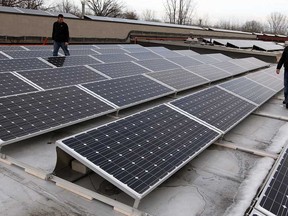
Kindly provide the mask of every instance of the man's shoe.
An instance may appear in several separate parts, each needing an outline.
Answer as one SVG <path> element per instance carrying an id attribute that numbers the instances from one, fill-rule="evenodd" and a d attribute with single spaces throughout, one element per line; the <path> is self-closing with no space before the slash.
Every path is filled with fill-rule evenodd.
<path id="1" fill-rule="evenodd" d="M 282 103 L 285 104 L 286 104 L 286 101 L 284 99 Z"/>

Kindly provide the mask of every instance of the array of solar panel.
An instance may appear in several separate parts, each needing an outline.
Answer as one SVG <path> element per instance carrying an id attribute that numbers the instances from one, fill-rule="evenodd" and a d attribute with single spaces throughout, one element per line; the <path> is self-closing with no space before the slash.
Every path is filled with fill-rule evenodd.
<path id="1" fill-rule="evenodd" d="M 96 58 L 105 63 L 124 62 L 133 61 L 136 59 L 126 54 L 105 54 L 103 55 L 92 55 Z"/>
<path id="2" fill-rule="evenodd" d="M 69 154 L 76 158 L 91 169 L 102 176 L 133 197 L 141 199 L 182 167 L 219 137 L 218 133 L 202 125 L 195 121 L 164 105 L 159 106 L 109 124 L 57 142 L 57 146 L 61 148 Z"/>
<path id="3" fill-rule="evenodd" d="M 274 90 L 274 91 L 278 92 L 283 89 L 283 81 L 263 72 L 264 71 L 261 71 L 256 73 L 252 73 L 246 76 L 248 78 L 264 86 Z"/>
<path id="4" fill-rule="evenodd" d="M 4 145 L 14 141 L 41 134 L 49 130 L 53 130 L 67 126 L 67 124 L 75 123 L 113 111 L 112 107 L 74 86 L 72 87 L 61 88 L 52 90 L 42 91 L 3 98 L 0 98 L 0 141 L 3 141 L 2 145 Z"/>
<path id="5" fill-rule="evenodd" d="M 214 63 L 213 66 L 225 71 L 233 75 L 241 74 L 242 73 L 247 72 L 247 69 L 244 68 L 230 61 L 226 61 L 224 62 Z"/>
<path id="6" fill-rule="evenodd" d="M 103 80 L 107 78 L 91 70 L 84 66 L 78 66 L 74 67 L 69 67 L 49 69 L 35 70 L 20 72 L 18 73 L 44 89 L 49 89 L 59 87 L 69 86 L 84 83 Z"/>
<path id="7" fill-rule="evenodd" d="M 196 52 L 191 50 L 176 50 L 178 51 L 174 51 L 182 55 L 187 56 L 191 56 L 198 55 L 200 54 Z"/>
<path id="8" fill-rule="evenodd" d="M 179 68 L 181 69 L 175 69 L 167 71 L 157 72 L 147 74 L 147 75 L 172 87 L 178 91 L 202 85 L 210 82 L 208 80 L 198 76 L 184 69 Z"/>
<path id="9" fill-rule="evenodd" d="M 21 51 L 26 50 L 21 46 L 16 46 L 6 45 L 2 45 L 4 46 L 0 46 L 0 51 Z"/>
<path id="10" fill-rule="evenodd" d="M 129 106 L 140 103 L 167 95 L 172 94 L 174 91 L 146 77 L 141 75 L 133 76 L 103 81 L 85 84 L 83 86 L 93 92 L 105 99 L 120 107 Z"/>
<path id="11" fill-rule="evenodd" d="M 143 47 L 138 47 L 140 48 L 124 48 L 126 52 L 127 51 L 129 53 L 137 53 L 148 52 L 152 52 L 147 49 Z"/>
<path id="12" fill-rule="evenodd" d="M 188 113 L 209 124 L 221 130 L 221 131 L 226 132 L 241 121 L 248 115 L 254 111 L 258 107 L 228 92 L 217 87 L 212 87 L 193 94 L 170 103 L 173 105 Z"/>
<path id="13" fill-rule="evenodd" d="M 213 81 L 219 80 L 224 78 L 231 77 L 231 74 L 220 69 L 212 65 L 206 64 L 202 64 L 200 65 L 196 65 L 192 67 L 187 67 L 186 69 L 192 72 L 209 80 L 212 82 Z"/>
<path id="14" fill-rule="evenodd" d="M 244 68 L 248 71 L 254 70 L 259 68 L 259 66 L 247 60 L 247 58 L 244 58 L 240 59 L 233 59 L 229 61 L 240 66 Z"/>
<path id="15" fill-rule="evenodd" d="M 190 58 L 186 56 L 182 56 L 182 57 L 171 58 L 167 58 L 171 61 L 183 67 L 189 67 L 197 65 L 203 64 L 203 63 L 197 60 L 193 59 Z"/>
<path id="16" fill-rule="evenodd" d="M 123 54 L 127 52 L 123 49 L 118 47 L 118 49 L 97 49 L 95 50 L 101 54 Z"/>
<path id="17" fill-rule="evenodd" d="M 274 91 L 259 84 L 244 77 L 241 77 L 219 85 L 222 87 L 230 91 L 259 105 L 263 104 L 264 102 L 275 94 L 275 91 Z"/>
<path id="18" fill-rule="evenodd" d="M 112 78 L 116 78 L 128 76 L 132 76 L 134 75 L 146 73 L 150 72 L 150 71 L 132 62 L 126 62 L 122 63 L 115 63 L 105 64 L 91 65 L 91 67 Z"/>
<path id="19" fill-rule="evenodd" d="M 57 67 L 75 66 L 80 65 L 98 64 L 101 63 L 101 62 L 89 56 L 69 56 L 65 57 L 49 57 L 44 59 Z"/>
<path id="20" fill-rule="evenodd" d="M 261 212 L 262 211 L 268 215 L 287 216 L 288 214 L 288 148 L 286 147 L 283 151 L 283 153 L 280 158 L 276 168 L 274 170 L 266 186 L 265 187 L 259 200 L 258 199 L 258 203 L 257 210 L 258 208 Z"/>
<path id="21" fill-rule="evenodd" d="M 42 57 L 48 57 L 53 55 L 52 51 L 40 50 L 35 50 L 31 51 L 5 51 L 5 53 L 15 59 L 24 58 Z"/>
<path id="22" fill-rule="evenodd" d="M 37 91 L 37 89 L 27 83 L 10 73 L 0 73 L 0 97 L 17 94 L 35 91 Z"/>
<path id="23" fill-rule="evenodd" d="M 143 52 L 141 53 L 129 53 L 129 55 L 139 60 L 144 60 L 157 59 L 162 58 L 161 56 L 151 52 Z"/>
<path id="24" fill-rule="evenodd" d="M 76 56 L 87 55 L 91 55 L 100 54 L 92 49 L 81 49 L 77 50 L 73 49 L 69 49 L 69 52 L 71 56 Z M 64 55 L 64 53 L 61 49 L 59 52 L 63 55 Z"/>
<path id="25" fill-rule="evenodd" d="M 179 68 L 181 67 L 167 60 L 163 59 L 150 59 L 152 60 L 147 60 L 137 61 L 137 63 L 151 70 L 152 71 L 156 71 L 154 72 L 161 71 L 175 69 Z"/>
<path id="26" fill-rule="evenodd" d="M 209 54 L 205 55 L 216 59 L 222 62 L 231 60 L 232 58 L 220 53 L 215 53 L 213 54 Z"/>
<path id="27" fill-rule="evenodd" d="M 14 59 L 0 60 L 0 72 L 17 71 L 26 70 L 46 68 L 52 68 L 49 65 L 36 58 L 29 58 L 25 59 Z"/>
<path id="28" fill-rule="evenodd" d="M 204 63 L 205 64 L 211 64 L 220 62 L 220 61 L 212 57 L 210 57 L 206 55 L 193 55 L 195 56 L 190 56 L 190 58 L 191 58 Z"/>

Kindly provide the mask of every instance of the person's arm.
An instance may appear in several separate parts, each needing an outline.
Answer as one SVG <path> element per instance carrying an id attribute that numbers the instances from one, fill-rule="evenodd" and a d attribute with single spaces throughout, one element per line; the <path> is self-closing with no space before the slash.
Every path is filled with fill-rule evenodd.
<path id="1" fill-rule="evenodd" d="M 66 25 L 66 33 L 65 44 L 66 42 L 68 46 L 69 40 L 69 28 L 67 24 Z"/>
<path id="2" fill-rule="evenodd" d="M 280 72 L 281 67 L 282 67 L 285 61 L 287 61 L 288 47 L 285 47 L 285 48 L 279 61 L 276 68 L 276 73 L 279 74 Z"/>
<path id="3" fill-rule="evenodd" d="M 56 27 L 54 22 L 53 26 L 52 35 L 52 40 L 55 40 L 55 29 Z"/>

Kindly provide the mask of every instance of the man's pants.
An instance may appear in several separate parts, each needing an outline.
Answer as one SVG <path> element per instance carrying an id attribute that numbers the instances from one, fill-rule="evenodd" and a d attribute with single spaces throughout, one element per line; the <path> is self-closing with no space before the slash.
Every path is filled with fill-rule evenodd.
<path id="1" fill-rule="evenodd" d="M 54 45 L 53 56 L 58 56 L 58 52 L 60 48 L 61 47 L 65 55 L 65 56 L 69 56 L 70 54 L 68 48 L 69 47 L 65 45 L 65 42 L 58 42 L 54 41 Z"/>
<path id="2" fill-rule="evenodd" d="M 284 72 L 284 94 L 285 102 L 288 103 L 288 69 L 285 69 Z"/>

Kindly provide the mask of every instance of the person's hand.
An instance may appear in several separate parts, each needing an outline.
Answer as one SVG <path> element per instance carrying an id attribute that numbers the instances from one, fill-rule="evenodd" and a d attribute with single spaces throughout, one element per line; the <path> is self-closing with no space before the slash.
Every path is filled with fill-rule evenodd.
<path id="1" fill-rule="evenodd" d="M 65 46 L 68 46 L 69 43 L 67 42 L 65 42 Z"/>
<path id="2" fill-rule="evenodd" d="M 280 69 L 276 69 L 276 73 L 279 74 L 280 73 Z"/>

